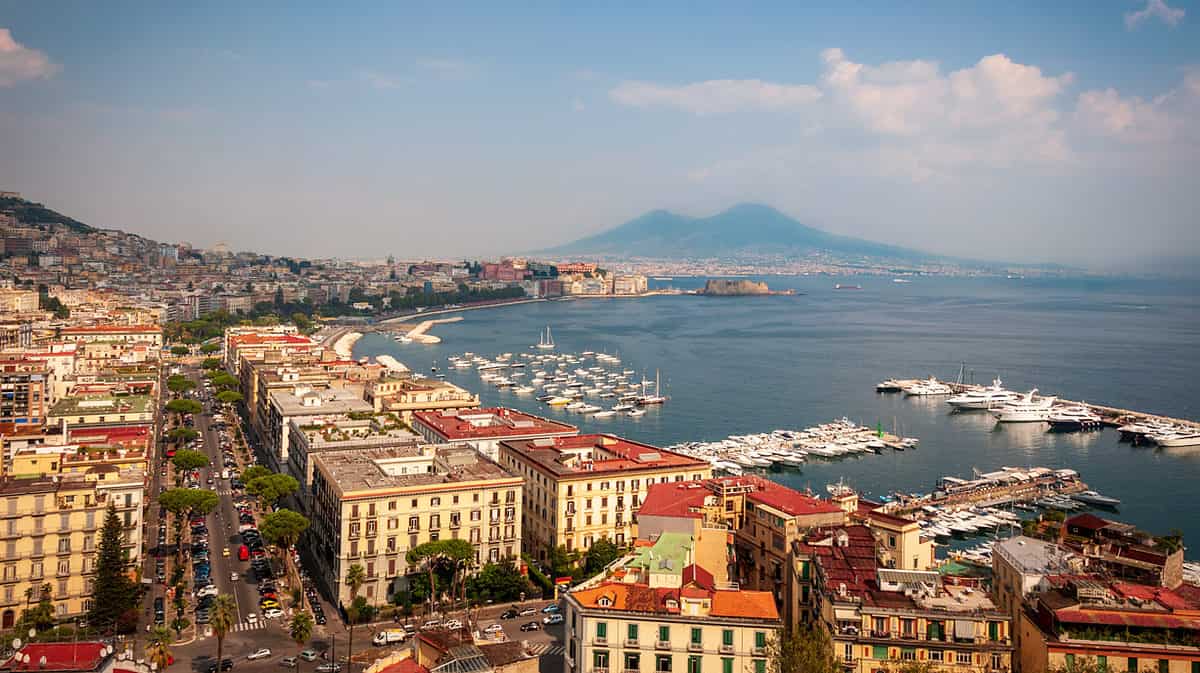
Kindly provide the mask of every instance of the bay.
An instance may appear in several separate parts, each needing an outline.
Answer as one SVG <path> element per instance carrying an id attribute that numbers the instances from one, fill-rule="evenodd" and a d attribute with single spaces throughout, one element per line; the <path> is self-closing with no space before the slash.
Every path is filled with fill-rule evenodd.
<path id="1" fill-rule="evenodd" d="M 1041 424 L 996 425 L 986 413 L 951 413 L 943 398 L 916 398 L 874 393 L 875 382 L 892 377 L 953 379 L 965 361 L 967 380 L 985 384 L 998 375 L 1007 387 L 1191 419 L 1200 418 L 1200 286 L 1193 282 L 1114 279 L 1081 280 L 915 277 L 905 284 L 878 277 L 845 278 L 764 276 L 773 289 L 795 289 L 796 296 L 733 297 L 671 296 L 561 300 L 462 312 L 462 322 L 434 326 L 440 345 L 400 344 L 384 334 L 367 334 L 355 346 L 355 357 L 389 354 L 421 373 L 435 364 L 454 382 L 479 393 L 485 406 L 502 405 L 575 424 L 584 432 L 607 432 L 662 446 L 779 429 L 797 429 L 843 417 L 921 438 L 919 449 L 829 461 L 812 459 L 798 472 L 772 473 L 768 476 L 792 487 L 824 493 L 824 484 L 842 479 L 866 495 L 928 491 L 943 474 L 970 477 L 973 469 L 986 471 L 1002 466 L 1072 467 L 1095 489 L 1123 500 L 1116 517 L 1158 534 L 1180 528 L 1188 539 L 1200 539 L 1200 449 L 1154 449 L 1119 443 L 1116 432 L 1050 433 Z M 619 355 L 623 365 L 652 380 L 659 371 L 668 403 L 639 418 L 594 419 L 547 407 L 532 398 L 482 383 L 474 370 L 446 370 L 446 357 L 468 351 L 486 356 L 527 351 L 547 324 L 552 328 L 558 352 L 598 351 Z M 651 285 L 698 288 L 704 279 L 686 278 Z M 835 283 L 862 285 L 862 290 L 834 290 Z"/>

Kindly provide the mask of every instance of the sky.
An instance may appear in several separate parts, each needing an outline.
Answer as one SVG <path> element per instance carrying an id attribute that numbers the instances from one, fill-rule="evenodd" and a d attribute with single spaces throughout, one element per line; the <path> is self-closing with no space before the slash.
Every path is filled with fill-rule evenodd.
<path id="1" fill-rule="evenodd" d="M 0 190 L 13 190 L 96 226 L 124 229 L 160 240 L 309 257 L 484 257 L 540 249 L 610 228 L 655 208 L 705 216 L 747 200 L 772 205 L 811 227 L 944 254 L 1020 262 L 1054 261 L 1091 268 L 1148 268 L 1164 259 L 1200 258 L 1200 0 L 965 1 L 818 3 L 644 3 L 653 7 L 593 7 L 579 3 L 69 2 L 0 0 Z"/>

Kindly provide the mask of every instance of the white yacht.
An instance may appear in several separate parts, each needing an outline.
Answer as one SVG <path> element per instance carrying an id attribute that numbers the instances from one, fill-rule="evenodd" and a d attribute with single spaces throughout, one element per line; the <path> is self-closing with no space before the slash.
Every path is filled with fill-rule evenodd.
<path id="1" fill-rule="evenodd" d="M 539 335 L 539 342 L 535 346 L 537 349 L 550 350 L 555 348 L 555 344 L 552 337 L 550 327 L 547 326 L 544 332 Z"/>
<path id="2" fill-rule="evenodd" d="M 1057 407 L 1052 409 L 1047 419 L 1053 428 L 1057 430 L 1074 430 L 1098 428 L 1102 423 L 1101 417 L 1086 406 L 1075 405 L 1073 406 Z"/>
<path id="3" fill-rule="evenodd" d="M 931 376 L 928 380 L 915 382 L 902 388 L 905 395 L 916 396 L 945 395 L 953 394 L 953 390 L 950 386 L 940 382 L 934 377 Z"/>
<path id="4" fill-rule="evenodd" d="M 1200 432 L 1180 432 L 1148 435 L 1148 437 L 1162 447 L 1181 447 L 1200 446 Z"/>
<path id="5" fill-rule="evenodd" d="M 948 399 L 946 402 L 957 409 L 968 410 L 985 410 L 1001 404 L 1019 399 L 1019 394 L 1003 388 L 1001 380 L 997 377 L 989 387 L 968 391 Z"/>
<path id="6" fill-rule="evenodd" d="M 991 410 L 998 422 L 1047 422 L 1055 401 L 1056 397 L 1036 397 L 1037 389 L 1034 389 L 1017 400 L 1006 403 Z"/>

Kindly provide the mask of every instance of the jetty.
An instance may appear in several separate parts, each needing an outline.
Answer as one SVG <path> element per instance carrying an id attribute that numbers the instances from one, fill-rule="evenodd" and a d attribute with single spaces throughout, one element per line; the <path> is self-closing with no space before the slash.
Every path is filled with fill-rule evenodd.
<path id="1" fill-rule="evenodd" d="M 423 321 L 402 334 L 400 339 L 425 344 L 436 344 L 442 342 L 439 337 L 427 333 L 434 325 L 458 322 L 462 320 L 462 316 L 455 316 L 450 318 L 432 319 Z"/>
<path id="2" fill-rule="evenodd" d="M 1022 468 L 1004 467 L 999 470 L 987 473 L 976 473 L 972 479 L 949 477 L 941 478 L 933 491 L 927 494 L 897 494 L 892 501 L 884 505 L 886 512 L 903 516 L 911 515 L 931 506 L 950 510 L 979 506 L 990 506 L 1014 503 L 1032 503 L 1047 497 L 1066 496 L 1087 491 L 1088 487 L 1074 470 L 1042 467 Z"/>

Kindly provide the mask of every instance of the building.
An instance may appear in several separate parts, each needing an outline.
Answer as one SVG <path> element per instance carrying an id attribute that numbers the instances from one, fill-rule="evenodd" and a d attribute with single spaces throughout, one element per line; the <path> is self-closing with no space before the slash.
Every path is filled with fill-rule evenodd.
<path id="1" fill-rule="evenodd" d="M 349 590 L 344 581 L 346 569 L 356 562 L 364 567 L 368 578 L 360 593 L 371 603 L 388 602 L 411 570 L 405 557 L 407 551 L 427 542 L 440 539 L 463 539 L 475 546 L 477 563 L 495 562 L 518 555 L 521 536 L 522 480 L 470 447 L 425 445 L 331 451 L 312 455 L 312 554 L 316 562 L 318 580 L 339 603 L 349 603 Z"/>
<path id="2" fill-rule="evenodd" d="M 1077 556 L 1055 543 L 1024 536 L 1015 536 L 994 544 L 992 550 L 992 598 L 999 608 L 1008 612 L 1013 625 L 1014 645 L 1018 652 L 1022 651 L 1022 630 L 1020 626 L 1026 598 L 1045 588 L 1045 578 L 1062 575 L 1076 575 L 1085 572 L 1082 557 Z"/>
<path id="3" fill-rule="evenodd" d="M 466 443 L 493 460 L 498 460 L 500 442 L 511 440 L 531 440 L 575 435 L 579 432 L 576 427 L 507 408 L 494 408 L 463 410 L 423 411 L 412 412 L 412 428 L 430 443 Z"/>
<path id="4" fill-rule="evenodd" d="M 109 504 L 115 507 L 124 527 L 125 545 L 132 565 L 136 566 L 141 553 L 142 503 L 145 473 L 140 467 L 123 469 L 113 465 L 98 465 L 82 473 L 62 473 L 23 479 L 6 478 L 0 481 L 0 533 L 4 539 L 0 559 L 0 628 L 10 629 L 29 601 L 38 602 L 43 585 L 49 585 L 55 616 L 62 619 L 85 613 L 89 609 L 99 532 Z M 27 599 L 26 590 L 33 591 Z"/>
<path id="5" fill-rule="evenodd" d="M 311 510 L 312 459 L 316 454 L 354 449 L 382 449 L 395 447 L 414 448 L 421 444 L 420 437 L 406 429 L 387 416 L 373 416 L 369 418 L 354 418 L 332 416 L 328 418 L 308 418 L 302 423 L 295 419 L 289 422 L 290 439 L 287 461 L 287 471 L 299 482 L 299 499 L 301 510 L 308 514 Z"/>
<path id="6" fill-rule="evenodd" d="M 649 488 L 658 483 L 711 478 L 712 467 L 708 462 L 604 433 L 530 440 L 510 440 L 500 442 L 500 464 L 526 480 L 523 550 L 539 559 L 546 559 L 549 551 L 559 546 L 585 553 L 596 539 L 607 538 L 622 547 L 635 539 L 634 516 Z"/>
<path id="7" fill-rule="evenodd" d="M 23 290 L 7 288 L 0 288 L 0 313 L 24 314 L 38 311 L 40 306 L 39 293 L 33 290 Z"/>
<path id="8" fill-rule="evenodd" d="M 36 671 L 48 673 L 111 673 L 134 668 L 133 662 L 121 662 L 120 668 L 112 647 L 103 642 L 83 641 L 84 642 L 30 643 L 23 646 L 9 659 L 0 665 L 0 671 L 7 673 L 22 673 L 26 671 Z"/>
<path id="9" fill-rule="evenodd" d="M 0 351 L 27 348 L 31 347 L 33 340 L 33 335 L 32 322 L 7 322 L 0 324 Z"/>
<path id="10" fill-rule="evenodd" d="M 701 673 L 765 673 L 770 668 L 768 647 L 782 626 L 772 596 L 766 592 L 741 590 L 735 585 L 719 585 L 704 568 L 691 564 L 656 573 L 652 584 L 646 575 L 628 574 L 621 568 L 599 581 L 589 582 L 566 595 L 564 612 L 566 651 L 564 655 L 567 673 L 596 673 L 610 670 Z"/>
<path id="11" fill-rule="evenodd" d="M 1051 667 L 1061 667 L 1070 670 L 1083 660 L 1092 660 L 1104 671 L 1157 671 L 1163 673 L 1192 673 L 1200 668 L 1200 588 L 1185 584 L 1177 590 L 1158 586 L 1084 577 L 1069 577 L 1050 582 L 1051 588 L 1036 595 L 1025 607 L 1020 624 L 1020 670 L 1024 672 L 1044 671 Z"/>
<path id="12" fill-rule="evenodd" d="M 570 274 L 590 274 L 595 273 L 598 268 L 597 263 L 575 262 L 563 262 L 555 265 L 559 275 Z"/>
<path id="13" fill-rule="evenodd" d="M 48 407 L 48 382 L 49 370 L 44 363 L 28 360 L 24 358 L 0 360 L 0 424 L 39 426 L 45 421 Z"/>
<path id="14" fill-rule="evenodd" d="M 969 586 L 955 586 L 935 571 L 918 571 L 879 567 L 875 534 L 867 525 L 855 524 L 811 532 L 797 547 L 797 559 L 804 564 L 802 572 L 813 574 L 813 609 L 822 626 L 832 635 L 834 654 L 842 660 L 845 671 L 876 673 L 908 661 L 934 665 L 939 671 L 984 672 L 1011 670 L 1013 647 L 1008 614 L 995 606 L 985 593 Z"/>
<path id="15" fill-rule="evenodd" d="M 479 396 L 446 381 L 416 377 L 410 374 L 389 376 L 370 383 L 365 387 L 364 398 L 372 405 L 375 413 L 388 412 L 398 413 L 406 422 L 411 421 L 413 413 L 420 411 L 437 411 L 449 409 L 470 409 L 479 407 Z"/>
<path id="16" fill-rule="evenodd" d="M 104 342 L 117 342 L 129 345 L 140 344 L 156 349 L 161 349 L 163 342 L 162 328 L 157 325 L 94 325 L 88 326 L 65 327 L 61 331 L 61 338 L 65 340 L 87 343 Z"/>
<path id="17" fill-rule="evenodd" d="M 331 389 L 321 390 L 302 385 L 298 385 L 290 390 L 274 390 L 269 393 L 268 417 L 264 420 L 263 447 L 276 472 L 288 464 L 288 451 L 291 434 L 289 425 L 293 419 L 304 425 L 311 419 L 372 413 L 372 406 L 363 400 L 359 389 Z"/>
<path id="18" fill-rule="evenodd" d="M 643 294 L 648 291 L 648 281 L 646 276 L 641 274 L 615 274 L 612 280 L 612 290 L 613 294 L 622 295 L 632 295 Z"/>
<path id="19" fill-rule="evenodd" d="M 69 431 L 78 427 L 120 425 L 153 424 L 156 404 L 150 395 L 118 395 L 102 393 L 70 396 L 59 400 L 50 410 L 47 416 L 47 425 Z"/>
<path id="20" fill-rule="evenodd" d="M 522 642 L 516 641 L 493 642 L 475 641 L 467 630 L 429 630 L 418 633 L 414 641 L 413 657 L 409 661 L 409 665 L 395 673 L 430 673 L 434 670 L 438 673 L 538 673 L 539 661 Z M 386 670 L 378 673 L 393 673 Z"/>

